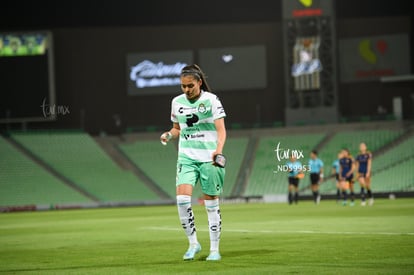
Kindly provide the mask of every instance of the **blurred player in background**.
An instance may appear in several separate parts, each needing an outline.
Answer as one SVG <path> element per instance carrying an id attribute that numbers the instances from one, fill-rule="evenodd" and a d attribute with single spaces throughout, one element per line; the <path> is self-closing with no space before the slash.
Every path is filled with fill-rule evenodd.
<path id="1" fill-rule="evenodd" d="M 365 188 L 367 192 L 369 200 L 369 205 L 373 205 L 374 200 L 372 195 L 370 183 L 371 183 L 371 172 L 372 160 L 372 156 L 371 152 L 369 152 L 365 143 L 361 143 L 359 146 L 359 153 L 355 159 L 356 163 L 357 178 L 361 186 L 361 205 L 365 207 L 366 203 Z"/>
<path id="2" fill-rule="evenodd" d="M 341 198 L 341 189 L 339 180 L 340 178 L 340 165 L 339 161 L 342 157 L 342 152 L 339 152 L 337 156 L 337 159 L 334 160 L 332 164 L 332 170 L 331 175 L 334 176 L 336 184 L 336 194 L 337 202 L 338 204 Z"/>
<path id="3" fill-rule="evenodd" d="M 202 246 L 198 242 L 191 197 L 195 184 L 199 181 L 204 195 L 204 202 L 208 218 L 210 242 L 210 253 L 206 260 L 220 260 L 219 243 L 221 232 L 221 215 L 219 205 L 219 196 L 222 192 L 225 172 L 225 159 L 222 154 L 226 138 L 226 131 L 224 121 L 225 113 L 221 103 L 217 96 L 211 93 L 204 74 L 198 65 L 194 65 L 183 67 L 180 79 L 183 94 L 175 97 L 172 101 L 171 119 L 173 126 L 170 130 L 161 135 L 161 141 L 164 145 L 172 138 L 179 138 L 179 145 L 177 166 L 176 187 L 178 213 L 183 228 L 188 238 L 189 247 L 182 259 L 187 260 L 193 260 L 196 254 L 200 252 Z"/>
<path id="4" fill-rule="evenodd" d="M 288 176 L 288 185 L 289 183 L 288 189 L 289 193 L 288 194 L 288 198 L 289 204 L 292 204 L 294 201 L 297 205 L 299 196 L 298 192 L 298 188 L 300 179 L 303 178 L 302 163 L 299 161 L 292 155 L 290 159 L 287 163 L 286 165 L 287 165 L 289 171 Z"/>
<path id="5" fill-rule="evenodd" d="M 351 201 L 350 205 L 353 206 L 354 204 L 354 193 L 353 184 L 354 186 L 353 177 L 354 170 L 355 168 L 354 161 L 348 149 L 343 149 L 341 153 L 341 157 L 339 161 L 340 167 L 340 183 L 343 199 L 343 206 L 347 205 L 347 191 L 349 188 L 351 197 Z"/>
<path id="6" fill-rule="evenodd" d="M 311 189 L 313 194 L 314 202 L 319 205 L 320 200 L 319 187 L 319 183 L 323 178 L 323 167 L 324 165 L 322 160 L 318 158 L 318 152 L 314 149 L 310 154 L 310 158 L 309 163 L 310 173 Z"/>

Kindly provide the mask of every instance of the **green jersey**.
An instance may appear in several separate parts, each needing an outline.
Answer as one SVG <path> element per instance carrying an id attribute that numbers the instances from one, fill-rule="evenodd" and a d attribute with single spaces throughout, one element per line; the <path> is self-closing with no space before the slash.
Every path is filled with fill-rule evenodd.
<path id="1" fill-rule="evenodd" d="M 216 149 L 217 145 L 217 133 L 214 122 L 217 119 L 225 117 L 226 115 L 221 103 L 217 96 L 209 92 L 201 91 L 201 95 L 196 101 L 192 102 L 187 99 L 185 94 L 182 94 L 176 97 L 172 100 L 171 115 L 171 121 L 180 125 L 179 149 L 178 158 L 179 162 L 212 162 L 212 155 Z"/>

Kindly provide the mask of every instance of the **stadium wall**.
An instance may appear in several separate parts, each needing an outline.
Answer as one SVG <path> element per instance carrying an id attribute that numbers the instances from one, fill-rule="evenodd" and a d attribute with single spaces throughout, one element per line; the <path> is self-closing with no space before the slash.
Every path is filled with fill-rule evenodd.
<path id="1" fill-rule="evenodd" d="M 200 48 L 230 47 L 261 44 L 266 46 L 267 72 L 267 87 L 263 89 L 217 91 L 228 113 L 227 123 L 268 124 L 284 122 L 284 93 L 283 68 L 282 29 L 280 21 L 271 23 L 188 25 L 132 27 L 57 28 L 52 30 L 54 39 L 57 106 L 69 107 L 70 114 L 58 116 L 56 121 L 39 124 L 28 125 L 29 128 L 81 128 L 92 134 L 104 132 L 111 134 L 123 133 L 128 128 L 158 125 L 165 126 L 169 125 L 169 114 L 171 95 L 147 96 L 127 96 L 126 54 L 131 53 L 187 49 L 195 51 Z M 339 84 L 339 110 L 341 117 L 358 119 L 363 116 L 376 116 L 378 105 L 383 105 L 390 113 L 392 109 L 392 97 L 399 96 L 403 98 L 404 118 L 412 117 L 413 103 L 411 97 L 413 90 L 411 86 L 385 86 L 376 80 L 362 83 Z M 365 36 L 378 35 L 406 32 L 411 33 L 412 18 L 408 17 L 337 19 L 337 39 Z M 195 62 L 199 62 L 199 57 L 195 54 Z M 21 95 L 7 95 L 11 97 L 18 97 Z M 35 104 L 42 105 L 41 100 Z"/>

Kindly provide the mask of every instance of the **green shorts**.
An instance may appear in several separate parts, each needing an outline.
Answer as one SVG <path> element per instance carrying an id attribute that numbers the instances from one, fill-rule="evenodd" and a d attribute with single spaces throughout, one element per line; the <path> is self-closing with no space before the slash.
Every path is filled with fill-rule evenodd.
<path id="1" fill-rule="evenodd" d="M 207 195 L 213 196 L 217 196 L 221 194 L 223 190 L 224 179 L 225 173 L 225 168 L 215 166 L 210 162 L 202 163 L 198 163 L 196 162 L 191 164 L 187 163 L 177 163 L 177 170 L 176 185 L 187 184 L 191 184 L 194 188 L 198 181 L 199 181 L 201 185 L 202 192 Z"/>

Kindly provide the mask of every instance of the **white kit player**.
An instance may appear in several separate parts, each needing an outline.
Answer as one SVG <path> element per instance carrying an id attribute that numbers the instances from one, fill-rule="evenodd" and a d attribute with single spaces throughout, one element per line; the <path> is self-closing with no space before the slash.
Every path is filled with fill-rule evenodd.
<path id="1" fill-rule="evenodd" d="M 211 93 L 204 74 L 197 64 L 184 67 L 181 72 L 181 88 L 183 93 L 172 100 L 171 120 L 174 126 L 169 130 L 161 135 L 161 143 L 166 144 L 171 138 L 179 138 L 179 146 L 177 166 L 176 189 L 178 214 L 183 228 L 189 240 L 189 247 L 182 259 L 187 260 L 193 260 L 196 254 L 202 249 L 198 241 L 194 215 L 191 202 L 192 191 L 198 181 L 200 183 L 208 218 L 210 242 L 210 253 L 206 260 L 220 260 L 219 243 L 221 231 L 221 217 L 219 205 L 219 196 L 222 192 L 225 173 L 225 164 L 226 160 L 223 154 L 223 149 L 226 139 L 226 131 L 224 121 L 225 113 L 221 103 L 217 96 Z"/>

